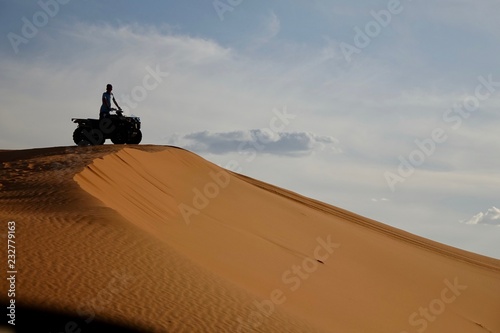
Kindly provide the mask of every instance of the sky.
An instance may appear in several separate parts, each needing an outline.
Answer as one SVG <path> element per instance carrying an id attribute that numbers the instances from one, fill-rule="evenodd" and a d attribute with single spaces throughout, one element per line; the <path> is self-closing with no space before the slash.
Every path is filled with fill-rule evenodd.
<path id="1" fill-rule="evenodd" d="M 387 0 L 383 1 L 313 0 L 205 0 L 163 1 L 59 0 L 21 1 L 0 0 L 0 150 L 72 145 L 73 117 L 97 117 L 102 93 L 107 83 L 113 83 L 115 98 L 127 114 L 141 116 L 144 144 L 174 145 L 186 148 L 221 166 L 439 242 L 500 259 L 500 65 L 500 3 L 496 0 Z"/>

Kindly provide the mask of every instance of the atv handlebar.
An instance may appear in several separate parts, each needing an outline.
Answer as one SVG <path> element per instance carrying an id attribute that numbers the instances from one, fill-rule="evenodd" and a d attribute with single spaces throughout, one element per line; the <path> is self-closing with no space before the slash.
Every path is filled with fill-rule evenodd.
<path id="1" fill-rule="evenodd" d="M 114 111 L 117 115 L 121 116 L 123 114 L 123 110 L 120 108 L 121 109 L 111 108 L 110 111 Z"/>

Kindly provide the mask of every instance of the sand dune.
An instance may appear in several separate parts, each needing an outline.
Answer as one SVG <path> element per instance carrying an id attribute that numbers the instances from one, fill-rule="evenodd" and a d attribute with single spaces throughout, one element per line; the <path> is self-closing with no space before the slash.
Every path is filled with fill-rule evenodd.
<path id="1" fill-rule="evenodd" d="M 82 330 L 100 320 L 127 325 L 141 331 L 166 332 L 500 332 L 500 261 L 439 244 L 280 188 L 224 170 L 194 154 L 174 147 L 140 146 L 134 147 L 103 146 L 99 147 L 70 147 L 0 152 L 0 217 L 3 227 L 8 220 L 16 220 L 20 271 L 18 275 L 19 291 L 15 301 L 22 306 L 71 314 Z M 66 320 L 52 322 L 54 331 L 63 331 Z"/>

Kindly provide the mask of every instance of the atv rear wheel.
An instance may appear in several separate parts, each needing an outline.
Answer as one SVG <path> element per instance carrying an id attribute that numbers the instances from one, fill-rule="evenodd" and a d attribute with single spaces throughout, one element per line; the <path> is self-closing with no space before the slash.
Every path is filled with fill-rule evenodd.
<path id="1" fill-rule="evenodd" d="M 142 132 L 139 130 L 135 130 L 132 135 L 128 138 L 127 143 L 130 144 L 138 144 L 141 142 L 142 138 Z"/>
<path id="2" fill-rule="evenodd" d="M 73 140 L 77 145 L 81 146 L 96 145 L 100 145 L 104 144 L 105 140 L 103 133 L 97 129 L 93 129 L 85 127 L 78 127 L 73 134 Z"/>
<path id="3" fill-rule="evenodd" d="M 81 145 L 85 145 L 82 138 L 82 128 L 79 127 L 75 129 L 73 133 L 73 140 L 75 144 L 79 146 Z"/>

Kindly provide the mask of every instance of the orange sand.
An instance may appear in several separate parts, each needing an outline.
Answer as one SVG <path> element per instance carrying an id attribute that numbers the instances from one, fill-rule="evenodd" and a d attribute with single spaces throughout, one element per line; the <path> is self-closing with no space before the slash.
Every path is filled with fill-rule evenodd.
<path id="1" fill-rule="evenodd" d="M 83 318 L 102 318 L 134 326 L 143 331 L 168 332 L 408 332 L 500 332 L 500 261 L 439 244 L 280 188 L 227 171 L 188 151 L 171 147 L 143 146 L 60 147 L 58 148 L 0 152 L 0 221 L 15 220 L 18 226 L 19 254 L 19 303 L 73 313 Z"/>

